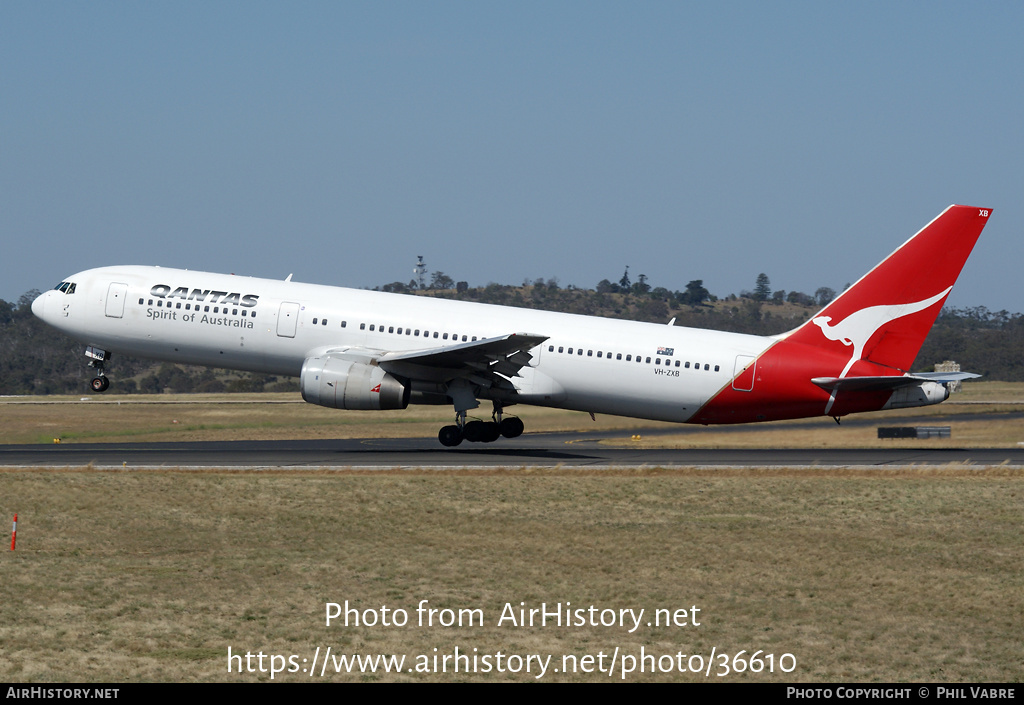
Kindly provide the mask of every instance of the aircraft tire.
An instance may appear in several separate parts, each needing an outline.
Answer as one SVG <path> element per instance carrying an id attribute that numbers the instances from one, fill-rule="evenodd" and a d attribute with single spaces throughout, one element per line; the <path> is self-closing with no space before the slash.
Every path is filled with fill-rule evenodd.
<path id="1" fill-rule="evenodd" d="M 438 434 L 438 438 L 442 445 L 449 447 L 459 446 L 463 439 L 463 434 L 457 425 L 449 425 L 441 428 Z"/>
<path id="2" fill-rule="evenodd" d="M 485 433 L 484 422 L 477 420 L 466 422 L 463 429 L 463 435 L 465 439 L 470 442 L 480 442 L 485 440 Z"/>
<path id="3" fill-rule="evenodd" d="M 480 441 L 484 442 L 493 442 L 501 437 L 500 425 L 495 422 L 485 422 L 483 425 L 483 430 Z"/>
<path id="4" fill-rule="evenodd" d="M 101 377 L 99 376 L 92 379 L 91 383 L 91 387 L 94 392 L 103 392 L 107 390 L 109 386 L 109 380 L 105 377 Z"/>
<path id="5" fill-rule="evenodd" d="M 501 435 L 507 438 L 514 438 L 520 436 L 524 430 L 524 423 L 519 417 L 509 417 L 502 420 L 500 426 Z"/>

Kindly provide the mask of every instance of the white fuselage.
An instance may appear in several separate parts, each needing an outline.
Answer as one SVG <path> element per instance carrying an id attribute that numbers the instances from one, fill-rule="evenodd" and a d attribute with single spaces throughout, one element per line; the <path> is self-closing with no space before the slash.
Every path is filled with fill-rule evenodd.
<path id="1" fill-rule="evenodd" d="M 530 351 L 534 358 L 511 379 L 522 403 L 685 423 L 700 406 L 733 381 L 740 369 L 774 343 L 772 338 L 372 291 L 146 266 L 121 266 L 89 270 L 70 277 L 74 293 L 53 290 L 41 295 L 32 308 L 42 319 L 87 344 L 108 351 L 169 361 L 285 375 L 298 376 L 307 357 L 350 348 L 381 353 L 438 349 L 459 343 L 517 333 L 548 337 Z"/>

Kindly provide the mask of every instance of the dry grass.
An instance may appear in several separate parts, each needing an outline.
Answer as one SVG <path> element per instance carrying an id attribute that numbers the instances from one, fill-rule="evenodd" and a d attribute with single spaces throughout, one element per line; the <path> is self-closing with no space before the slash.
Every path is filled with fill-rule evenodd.
<path id="1" fill-rule="evenodd" d="M 878 415 L 872 425 L 845 425 L 839 428 L 831 421 L 809 425 L 805 422 L 786 422 L 730 428 L 718 428 L 682 429 L 682 432 L 632 438 L 627 431 L 603 442 L 610 445 L 643 448 L 896 448 L 979 448 L 1016 447 L 1024 442 L 1024 423 L 1015 418 L 1001 418 L 1001 411 L 992 411 L 975 420 L 952 421 L 934 417 L 919 417 L 912 423 L 901 422 L 888 425 L 951 426 L 950 438 L 910 439 L 877 439 L 877 427 L 887 425 L 884 415 Z"/>
<path id="2" fill-rule="evenodd" d="M 448 406 L 414 406 L 406 410 L 377 412 L 335 410 L 304 403 L 298 394 L 260 394 L 256 395 L 189 395 L 11 398 L 0 401 L 4 423 L 0 433 L 0 443 L 50 443 L 57 437 L 64 443 L 302 439 L 345 438 L 435 437 L 440 426 L 453 422 L 454 414 Z M 595 422 L 585 413 L 530 407 L 516 407 L 511 410 L 526 415 L 532 429 L 548 431 L 584 429 L 625 429 L 671 425 L 612 416 L 598 416 Z M 481 418 L 490 418 L 490 404 L 484 404 L 476 413 Z"/>
<path id="3" fill-rule="evenodd" d="M 269 675 L 228 673 L 227 649 L 311 658 L 316 648 L 358 653 L 449 654 L 454 650 L 548 655 L 612 653 L 698 654 L 764 651 L 798 658 L 793 674 L 730 675 L 725 681 L 1020 681 L 1024 672 L 1024 559 L 1021 550 L 1023 473 L 1018 469 L 923 468 L 906 470 L 640 470 L 586 471 L 518 469 L 459 472 L 123 472 L 0 470 L 0 519 L 19 513 L 18 551 L 0 550 L 0 681 L 265 681 Z M 47 404 L 4 400 L 2 442 L 75 442 L 401 436 L 431 436 L 451 417 L 447 408 L 417 408 L 403 412 L 340 412 L 297 403 L 295 394 L 256 397 L 164 397 Z M 495 624 L 504 603 L 571 603 L 575 607 L 701 609 L 701 627 L 621 629 L 617 627 L 500 627 Z M 922 410 L 921 424 L 943 424 L 942 415 L 969 410 L 981 420 L 953 423 L 954 445 L 1003 445 L 1021 441 L 1019 423 L 999 416 L 1024 407 L 1024 385 L 975 384 L 948 404 Z M 480 609 L 487 617 L 483 627 L 324 627 L 325 603 L 350 601 L 361 608 L 414 608 L 424 598 L 434 607 Z M 839 436 L 830 421 L 817 425 L 775 424 L 734 431 L 708 429 L 656 439 L 658 444 L 836 445 Z M 524 407 L 521 412 L 534 430 L 621 429 L 623 439 L 647 422 Z M 479 675 L 329 675 L 330 680 L 532 680 L 532 675 L 493 672 Z M 875 425 L 839 427 L 850 445 L 894 444 L 874 439 Z M 548 673 L 544 680 L 609 680 L 607 675 Z M 628 680 L 702 680 L 693 674 L 646 674 Z M 284 673 L 274 680 L 304 680 L 309 676 Z"/>
<path id="4" fill-rule="evenodd" d="M 762 650 L 796 655 L 794 673 L 730 676 L 722 681 L 1020 681 L 1024 670 L 1024 574 L 1021 470 L 929 469 L 896 471 L 727 470 L 396 472 L 0 472 L 0 517 L 19 513 L 18 550 L 0 555 L 0 681 L 267 680 L 268 675 L 227 673 L 227 649 L 312 658 L 317 646 L 345 652 L 427 654 L 463 651 L 555 654 L 629 653 L 684 654 Z M 642 628 L 631 634 L 617 627 L 497 627 L 504 602 L 623 608 L 700 608 L 701 627 Z M 424 598 L 434 607 L 482 609 L 487 618 L 484 627 L 324 627 L 325 603 L 351 601 L 361 608 L 413 608 Z M 526 674 L 331 676 L 330 680 L 533 680 Z M 703 680 L 691 674 L 636 674 L 627 680 Z M 548 674 L 544 680 L 609 680 L 607 674 Z M 279 680 L 308 680 L 308 676 L 279 674 Z"/>
<path id="5" fill-rule="evenodd" d="M 439 427 L 452 421 L 453 415 L 449 407 L 418 406 L 402 411 L 375 412 L 342 411 L 305 404 L 296 394 L 115 396 L 14 398 L 0 399 L 0 413 L 5 421 L 0 431 L 0 443 L 50 443 L 57 437 L 64 443 L 89 442 L 255 440 L 345 438 L 435 437 Z M 879 441 L 874 427 L 913 415 L 921 425 L 953 425 L 951 441 L 928 440 L 928 446 L 984 447 L 1013 446 L 1024 441 L 1024 430 L 1019 422 L 1001 418 L 1007 414 L 1024 411 L 1024 384 L 982 382 L 965 385 L 965 391 L 934 407 L 854 416 L 871 422 L 861 427 L 843 426 L 839 432 L 831 420 L 784 422 L 733 427 L 698 427 L 600 415 L 593 421 L 586 413 L 522 406 L 509 409 L 524 417 L 529 431 L 565 431 L 578 430 L 623 431 L 616 442 L 632 443 L 629 436 L 638 429 L 678 430 L 679 434 L 648 437 L 641 444 L 667 447 L 889 447 L 906 441 Z M 986 417 L 975 421 L 949 422 L 946 417 L 967 412 Z M 476 414 L 483 419 L 489 416 L 490 404 L 483 404 Z"/>

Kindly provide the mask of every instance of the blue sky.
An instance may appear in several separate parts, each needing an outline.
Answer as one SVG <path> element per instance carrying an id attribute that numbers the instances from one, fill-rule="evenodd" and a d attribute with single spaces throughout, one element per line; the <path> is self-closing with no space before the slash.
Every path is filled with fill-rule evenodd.
<path id="1" fill-rule="evenodd" d="M 993 216 L 948 303 L 1024 313 L 1022 222 L 1024 218 L 1024 3 L 341 2 L 265 3 L 198 3 L 0 3 L 0 236 L 4 245 L 0 298 L 15 300 L 28 289 L 47 289 L 75 271 L 110 264 L 155 264 L 359 287 L 410 280 L 415 259 L 473 286 L 553 277 L 584 288 L 629 272 L 674 290 L 697 278 L 718 296 L 753 288 L 760 271 L 784 290 L 843 289 L 953 202 L 993 208 Z"/>

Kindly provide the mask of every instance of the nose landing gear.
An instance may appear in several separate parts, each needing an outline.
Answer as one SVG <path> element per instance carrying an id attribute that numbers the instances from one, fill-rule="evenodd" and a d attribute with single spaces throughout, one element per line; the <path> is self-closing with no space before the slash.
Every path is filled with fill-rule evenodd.
<path id="1" fill-rule="evenodd" d="M 96 370 L 96 376 L 91 380 L 90 384 L 92 391 L 99 393 L 106 391 L 109 386 L 109 381 L 104 372 L 104 365 L 105 361 L 110 359 L 110 353 L 92 346 L 88 346 L 84 354 L 90 359 L 89 366 Z"/>

